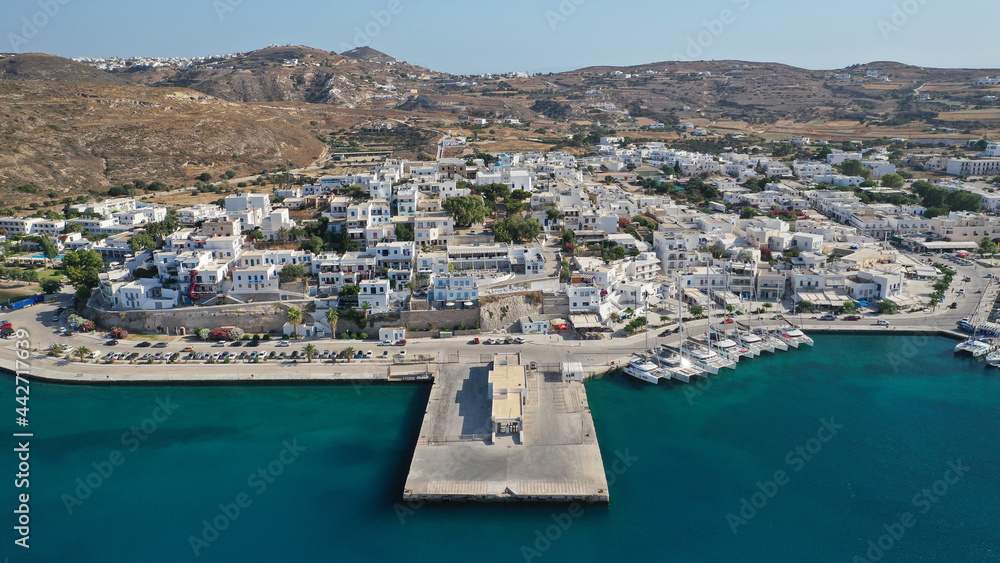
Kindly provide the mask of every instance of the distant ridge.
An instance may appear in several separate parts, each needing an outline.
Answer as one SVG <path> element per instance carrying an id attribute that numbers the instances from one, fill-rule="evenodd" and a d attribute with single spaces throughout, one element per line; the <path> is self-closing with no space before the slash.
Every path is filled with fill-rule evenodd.
<path id="1" fill-rule="evenodd" d="M 128 85 L 129 81 L 115 75 L 91 66 L 58 56 L 38 53 L 26 53 L 28 54 L 0 55 L 0 79 L 13 80 L 59 81 L 70 82 L 83 82 L 99 84 Z"/>
<path id="2" fill-rule="evenodd" d="M 363 61 L 386 63 L 399 62 L 397 59 L 379 51 L 366 46 L 362 46 L 343 53 L 341 54 L 344 56 Z"/>

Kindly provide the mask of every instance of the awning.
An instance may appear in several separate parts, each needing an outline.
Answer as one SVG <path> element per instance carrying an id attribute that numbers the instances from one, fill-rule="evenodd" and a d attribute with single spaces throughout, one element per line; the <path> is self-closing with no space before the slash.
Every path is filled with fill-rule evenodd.
<path id="1" fill-rule="evenodd" d="M 597 315 L 571 315 L 570 319 L 575 330 L 584 330 L 601 329 L 605 327 L 600 321 Z"/>
<path id="2" fill-rule="evenodd" d="M 841 307 L 854 301 L 847 294 L 844 290 L 838 289 L 819 292 L 803 292 L 799 293 L 794 296 L 794 302 L 799 303 L 803 301 L 808 301 L 819 307 Z"/>
<path id="3" fill-rule="evenodd" d="M 900 309 L 905 309 L 922 305 L 922 301 L 920 298 L 913 296 L 900 294 L 898 295 L 887 297 L 886 300 L 895 304 Z"/>
<path id="4" fill-rule="evenodd" d="M 708 298 L 706 294 L 701 291 L 697 289 L 688 288 L 684 288 L 683 292 L 685 296 L 699 305 L 703 305 L 708 303 Z"/>

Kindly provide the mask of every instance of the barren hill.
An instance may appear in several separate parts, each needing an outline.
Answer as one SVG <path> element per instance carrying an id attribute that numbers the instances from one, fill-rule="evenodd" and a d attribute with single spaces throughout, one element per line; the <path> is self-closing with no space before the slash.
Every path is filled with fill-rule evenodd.
<path id="1" fill-rule="evenodd" d="M 79 62 L 56 56 L 44 54 L 32 53 L 16 55 L 0 55 L 0 79 L 13 80 L 38 80 L 84 82 L 102 84 L 129 84 L 128 80 Z"/>
<path id="2" fill-rule="evenodd" d="M 231 168 L 241 175 L 257 174 L 261 169 L 281 164 L 306 165 L 323 153 L 323 145 L 307 128 L 312 113 L 294 107 L 280 108 L 231 103 L 189 89 L 90 84 L 69 82 L 0 81 L 0 131 L 4 132 L 0 155 L 0 201 L 7 203 L 27 196 L 11 188 L 34 183 L 44 192 L 54 191 L 61 196 L 138 179 L 171 183 L 188 180 L 204 171 L 217 173 Z"/>

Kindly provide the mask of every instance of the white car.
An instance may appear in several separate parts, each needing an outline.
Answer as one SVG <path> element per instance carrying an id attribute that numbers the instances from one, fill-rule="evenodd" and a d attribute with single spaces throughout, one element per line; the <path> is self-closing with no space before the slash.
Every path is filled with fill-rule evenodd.
<path id="1" fill-rule="evenodd" d="M 367 350 L 365 353 L 365 357 L 368 358 L 373 358 L 374 354 L 373 350 Z"/>
<path id="2" fill-rule="evenodd" d="M 286 340 L 281 340 L 277 345 L 277 347 L 288 347 L 290 346 L 290 342 Z"/>
<path id="3" fill-rule="evenodd" d="M 405 349 L 401 350 L 400 350 L 399 354 L 398 354 L 400 358 L 405 358 L 407 353 Z"/>
<path id="4" fill-rule="evenodd" d="M 379 343 L 379 346 L 392 346 L 396 343 L 395 342 L 391 340 L 384 340 Z"/>
<path id="5" fill-rule="evenodd" d="M 888 321 L 883 319 L 879 319 L 876 324 L 879 326 L 890 326 L 890 324 Z"/>

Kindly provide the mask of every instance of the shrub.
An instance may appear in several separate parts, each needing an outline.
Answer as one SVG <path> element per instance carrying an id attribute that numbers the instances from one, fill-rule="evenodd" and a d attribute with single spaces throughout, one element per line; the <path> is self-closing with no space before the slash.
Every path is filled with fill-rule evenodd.
<path id="1" fill-rule="evenodd" d="M 258 334 L 254 334 L 252 338 L 255 341 L 259 341 L 261 338 L 262 337 Z"/>
<path id="2" fill-rule="evenodd" d="M 245 335 L 244 331 L 238 327 L 235 327 L 230 330 L 228 334 L 228 339 L 234 341 L 243 339 Z"/>
<path id="3" fill-rule="evenodd" d="M 209 331 L 208 339 L 212 341 L 223 341 L 230 340 L 229 336 L 230 334 L 230 329 L 221 328 L 217 328 Z"/>
<path id="4" fill-rule="evenodd" d="M 360 335 L 360 339 L 363 340 L 367 340 L 369 337 L 370 336 L 366 333 L 361 333 Z"/>
<path id="5" fill-rule="evenodd" d="M 199 327 L 194 330 L 196 336 L 203 341 L 207 341 L 209 338 L 209 332 L 210 332 L 207 328 Z"/>
<path id="6" fill-rule="evenodd" d="M 120 327 L 115 327 L 110 332 L 111 336 L 116 339 L 127 339 L 129 335 L 128 331 Z"/>
<path id="7" fill-rule="evenodd" d="M 262 340 L 266 341 L 270 341 L 271 339 L 271 335 L 269 334 L 264 334 L 262 338 Z"/>

